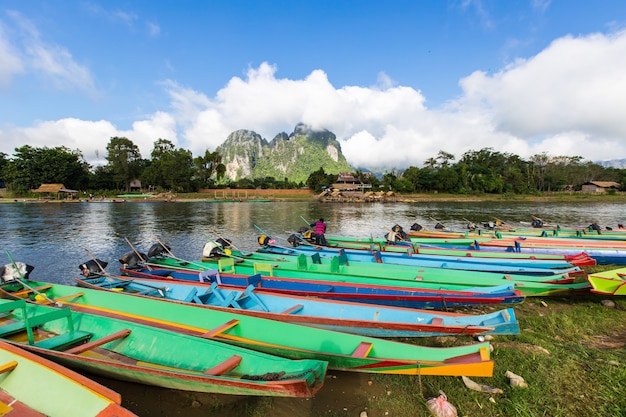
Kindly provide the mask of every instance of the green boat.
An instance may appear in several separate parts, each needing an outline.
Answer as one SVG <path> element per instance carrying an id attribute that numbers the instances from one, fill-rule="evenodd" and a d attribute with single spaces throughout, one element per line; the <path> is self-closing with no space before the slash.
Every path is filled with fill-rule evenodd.
<path id="1" fill-rule="evenodd" d="M 499 287 L 505 284 L 511 284 L 525 296 L 544 296 L 563 295 L 588 291 L 590 287 L 587 282 L 573 282 L 573 278 L 566 275 L 550 277 L 554 282 L 538 282 L 540 277 L 528 276 L 529 280 L 519 279 L 519 275 L 509 275 L 468 271 L 447 270 L 434 268 L 429 269 L 409 267 L 402 269 L 400 265 L 366 263 L 365 265 L 345 264 L 337 256 L 324 263 L 309 262 L 308 257 L 302 254 L 298 256 L 296 261 L 285 260 L 281 262 L 244 257 L 230 258 L 205 258 L 201 261 L 189 262 L 167 256 L 160 255 L 151 257 L 148 261 L 149 266 L 176 269 L 218 269 L 222 272 L 251 276 L 258 273 L 271 276 L 324 281 L 335 281 L 419 289 L 429 289 L 461 291 L 479 291 L 481 287 L 486 289 Z"/>
<path id="2" fill-rule="evenodd" d="M 6 417 L 138 417 L 121 406 L 121 398 L 118 393 L 107 388 L 84 376 L 37 355 L 5 342 L 0 342 L 0 396 L 0 415 Z"/>
<path id="3" fill-rule="evenodd" d="M 587 279 L 592 288 L 591 291 L 595 293 L 607 295 L 626 295 L 626 268 L 620 268 L 616 269 L 594 273 L 588 275 Z"/>
<path id="4" fill-rule="evenodd" d="M 23 299 L 0 299 L 0 337 L 5 341 L 47 358 L 64 366 L 115 379 L 172 389 L 210 393 L 269 396 L 310 397 L 322 386 L 327 366 L 327 362 L 316 360 L 294 361 L 249 350 L 204 338 L 194 337 L 169 330 L 91 312 L 74 311 L 68 307 L 59 307 L 61 301 L 57 299 L 56 306 L 43 305 L 27 302 Z M 34 295 L 45 302 L 50 299 L 39 290 L 31 291 L 32 287 L 24 288 L 18 283 L 2 284 L 4 295 L 21 296 Z M 47 285 L 36 283 L 44 292 Z"/>
<path id="5" fill-rule="evenodd" d="M 185 335 L 180 337 L 196 339 L 198 344 L 210 339 L 239 347 L 243 347 L 291 359 L 317 359 L 309 363 L 309 368 L 318 370 L 317 377 L 322 378 L 322 364 L 328 363 L 329 367 L 336 370 L 375 373 L 454 376 L 493 376 L 493 361 L 491 357 L 491 346 L 487 343 L 479 343 L 450 347 L 429 347 L 343 333 L 280 322 L 227 312 L 216 311 L 209 308 L 129 294 L 40 282 L 29 281 L 30 286 L 50 300 L 69 306 L 74 311 L 88 313 L 89 318 L 100 314 L 103 324 L 112 317 L 131 323 L 141 323 L 155 328 L 172 330 Z M 180 361 L 189 356 L 199 359 L 208 356 L 220 361 L 225 358 L 216 357 L 217 351 L 204 353 L 190 341 L 188 345 L 172 345 L 157 350 L 173 360 Z M 35 293 L 15 288 L 12 292 L 6 285 L 2 287 L 7 296 L 11 294 L 43 299 Z M 289 369 L 287 364 L 277 363 L 271 371 L 280 373 Z M 154 340 L 154 343 L 169 343 Z M 260 366 L 264 361 L 259 359 Z"/>

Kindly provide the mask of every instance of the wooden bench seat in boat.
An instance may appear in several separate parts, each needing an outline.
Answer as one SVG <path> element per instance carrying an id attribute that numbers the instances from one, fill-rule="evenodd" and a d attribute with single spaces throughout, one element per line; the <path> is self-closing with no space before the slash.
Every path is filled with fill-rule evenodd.
<path id="1" fill-rule="evenodd" d="M 352 356 L 362 358 L 366 358 L 369 354 L 373 348 L 373 344 L 369 342 L 361 342 L 355 350 L 352 355 Z"/>
<path id="2" fill-rule="evenodd" d="M 241 363 L 242 357 L 238 355 L 232 355 L 232 356 L 204 372 L 204 374 L 212 376 L 220 376 L 230 371 L 236 367 Z"/>

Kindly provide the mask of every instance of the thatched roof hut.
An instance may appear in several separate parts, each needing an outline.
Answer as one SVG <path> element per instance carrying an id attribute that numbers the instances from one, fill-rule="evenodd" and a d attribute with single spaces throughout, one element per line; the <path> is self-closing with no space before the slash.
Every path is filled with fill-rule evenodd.
<path id="1" fill-rule="evenodd" d="M 41 184 L 37 189 L 33 189 L 32 192 L 39 193 L 48 197 L 55 197 L 58 199 L 63 199 L 68 197 L 75 198 L 78 192 L 77 190 L 67 189 L 63 184 L 55 183 L 49 184 Z"/>

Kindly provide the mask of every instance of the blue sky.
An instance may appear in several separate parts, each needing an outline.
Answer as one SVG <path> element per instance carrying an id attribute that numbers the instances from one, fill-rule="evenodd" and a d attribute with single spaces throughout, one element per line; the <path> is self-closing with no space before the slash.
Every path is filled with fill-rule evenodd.
<path id="1" fill-rule="evenodd" d="M 149 157 L 154 141 L 163 137 L 199 156 L 206 149 L 213 151 L 235 129 L 252 129 L 269 140 L 282 131 L 290 133 L 299 121 L 335 132 L 350 163 L 356 167 L 397 168 L 419 165 L 442 150 L 461 157 L 464 152 L 488 147 L 527 158 L 539 154 L 581 156 L 591 161 L 626 157 L 626 5 L 623 1 L 541 0 L 523 1 L 469 0 L 377 1 L 369 0 L 271 1 L 225 0 L 201 1 L 41 1 L 6 0 L 0 3 L 0 151 L 10 155 L 21 145 L 79 148 L 92 164 L 103 163 L 106 145 L 112 136 L 126 136 L 138 145 L 144 157 Z"/>

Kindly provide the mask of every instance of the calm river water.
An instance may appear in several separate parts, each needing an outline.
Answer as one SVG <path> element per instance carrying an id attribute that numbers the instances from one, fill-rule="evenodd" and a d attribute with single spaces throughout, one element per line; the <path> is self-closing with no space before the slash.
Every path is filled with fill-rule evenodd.
<path id="1" fill-rule="evenodd" d="M 159 240 L 168 245 L 178 258 L 193 260 L 200 258 L 205 243 L 220 236 L 231 239 L 239 249 L 253 251 L 258 247 L 257 238 L 263 232 L 270 235 L 284 245 L 289 234 L 322 216 L 328 224 L 328 234 L 381 237 L 396 223 L 408 230 L 415 221 L 429 230 L 438 220 L 453 229 L 464 229 L 468 219 L 477 223 L 498 218 L 512 225 L 531 221 L 533 214 L 552 224 L 588 226 L 594 220 L 601 225 L 615 227 L 619 223 L 626 223 L 626 201 L 619 203 L 578 203 L 444 202 L 344 204 L 327 204 L 313 202 L 245 202 L 109 203 L 105 202 L 59 203 L 26 203 L 0 204 L 0 235 L 2 239 L 2 265 L 9 262 L 8 253 L 16 260 L 35 266 L 31 279 L 72 285 L 79 272 L 78 265 L 95 257 L 109 263 L 108 272 L 116 274 L 120 257 L 131 250 L 129 242 L 142 253 Z M 141 416 L 251 416 L 257 401 L 270 401 L 265 399 L 199 395 L 150 388 L 112 381 L 101 380 L 120 392 L 126 406 Z M 368 388 L 367 377 L 335 373 L 314 400 L 271 399 L 273 416 L 315 416 L 330 412 L 344 413 L 346 408 L 360 412 L 359 404 L 350 404 Z"/>

